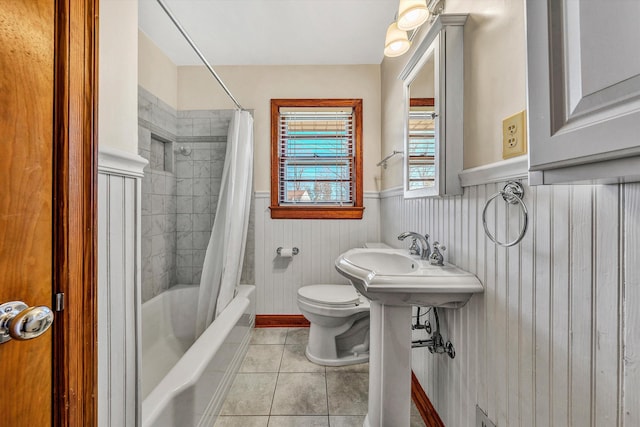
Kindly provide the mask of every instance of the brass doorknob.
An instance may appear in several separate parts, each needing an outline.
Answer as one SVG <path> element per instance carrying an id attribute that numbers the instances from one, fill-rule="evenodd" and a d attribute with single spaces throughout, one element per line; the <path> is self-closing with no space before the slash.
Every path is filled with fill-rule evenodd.
<path id="1" fill-rule="evenodd" d="M 53 312 L 49 307 L 41 306 L 28 307 L 23 301 L 14 301 L 0 305 L 0 344 L 13 339 L 21 341 L 36 338 L 46 332 L 53 322 L 54 316 Z"/>

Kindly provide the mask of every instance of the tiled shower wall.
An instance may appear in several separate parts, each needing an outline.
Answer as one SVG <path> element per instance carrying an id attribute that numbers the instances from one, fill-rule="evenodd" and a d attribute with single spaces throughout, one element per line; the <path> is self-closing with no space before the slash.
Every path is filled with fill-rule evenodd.
<path id="1" fill-rule="evenodd" d="M 139 117 L 139 154 L 149 161 L 142 184 L 142 298 L 143 302 L 176 284 L 199 284 L 206 250 L 215 216 L 225 156 L 228 126 L 232 115 L 232 110 L 217 110 L 177 111 L 143 88 L 139 87 L 138 105 Z M 253 223 L 251 219 L 241 283 L 253 283 L 253 260 L 254 256 Z"/>

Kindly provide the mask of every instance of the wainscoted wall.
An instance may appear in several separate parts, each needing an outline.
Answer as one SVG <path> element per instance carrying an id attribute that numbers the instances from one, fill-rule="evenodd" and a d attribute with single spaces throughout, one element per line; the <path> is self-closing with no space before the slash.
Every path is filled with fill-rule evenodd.
<path id="1" fill-rule="evenodd" d="M 140 333 L 139 314 L 141 273 L 139 266 L 140 258 L 141 225 L 140 220 L 142 170 L 146 163 L 144 159 L 132 153 L 101 147 L 99 157 L 98 196 L 98 426 L 134 426 L 138 424 L 139 410 L 136 406 L 139 385 L 138 381 L 139 361 L 138 340 Z"/>
<path id="2" fill-rule="evenodd" d="M 346 280 L 335 271 L 334 261 L 341 253 L 353 247 L 361 247 L 366 242 L 380 242 L 379 211 L 380 201 L 378 193 L 364 193 L 365 210 L 362 220 L 272 220 L 270 214 L 270 194 L 266 192 L 256 192 L 254 199 L 255 225 L 255 280 L 257 295 L 257 303 L 256 312 L 260 314 L 299 314 L 296 300 L 298 288 L 305 285 L 326 283 L 347 284 Z M 301 253 L 291 258 L 279 258 L 275 251 L 281 246 L 287 248 L 298 247 Z"/>
<path id="3" fill-rule="evenodd" d="M 600 186 L 556 186 L 524 187 L 531 220 L 525 239 L 513 248 L 497 248 L 485 235 L 480 218 L 485 200 L 504 186 L 504 182 L 466 187 L 462 197 L 404 200 L 399 191 L 383 192 L 381 198 L 381 238 L 388 245 L 399 246 L 396 234 L 408 230 L 430 233 L 432 240 L 446 244 L 445 259 L 475 273 L 485 286 L 485 294 L 475 296 L 461 310 L 442 310 L 440 318 L 444 337 L 451 340 L 458 352 L 455 360 L 443 355 L 432 355 L 424 348 L 413 349 L 413 369 L 446 425 L 474 427 L 476 403 L 500 426 L 640 426 L 640 231 L 640 184 Z M 488 225 L 502 241 L 515 237 L 522 223 L 516 207 L 509 208 L 500 198 L 488 210 Z M 414 331 L 414 339 L 425 336 L 424 331 Z"/>

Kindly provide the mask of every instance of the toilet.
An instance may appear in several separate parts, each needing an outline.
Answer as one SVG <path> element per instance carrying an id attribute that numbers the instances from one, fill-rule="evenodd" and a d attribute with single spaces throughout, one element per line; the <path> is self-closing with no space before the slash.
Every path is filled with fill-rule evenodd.
<path id="1" fill-rule="evenodd" d="M 370 319 L 369 315 L 370 305 L 369 300 L 359 294 L 352 285 L 322 284 L 303 286 L 298 290 L 297 303 L 302 314 L 310 323 L 309 339 L 305 353 L 307 358 L 314 363 L 327 366 L 341 366 L 369 362 L 369 335 Z M 389 247 L 380 243 L 366 243 L 365 247 Z"/>

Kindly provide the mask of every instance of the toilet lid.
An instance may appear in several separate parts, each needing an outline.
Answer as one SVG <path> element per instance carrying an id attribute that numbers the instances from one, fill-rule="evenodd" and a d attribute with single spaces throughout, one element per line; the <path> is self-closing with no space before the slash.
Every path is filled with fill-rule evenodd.
<path id="1" fill-rule="evenodd" d="M 304 299 L 312 302 L 335 305 L 352 305 L 360 302 L 360 297 L 354 288 L 349 285 L 312 285 L 303 287 L 298 290 L 298 295 Z"/>

